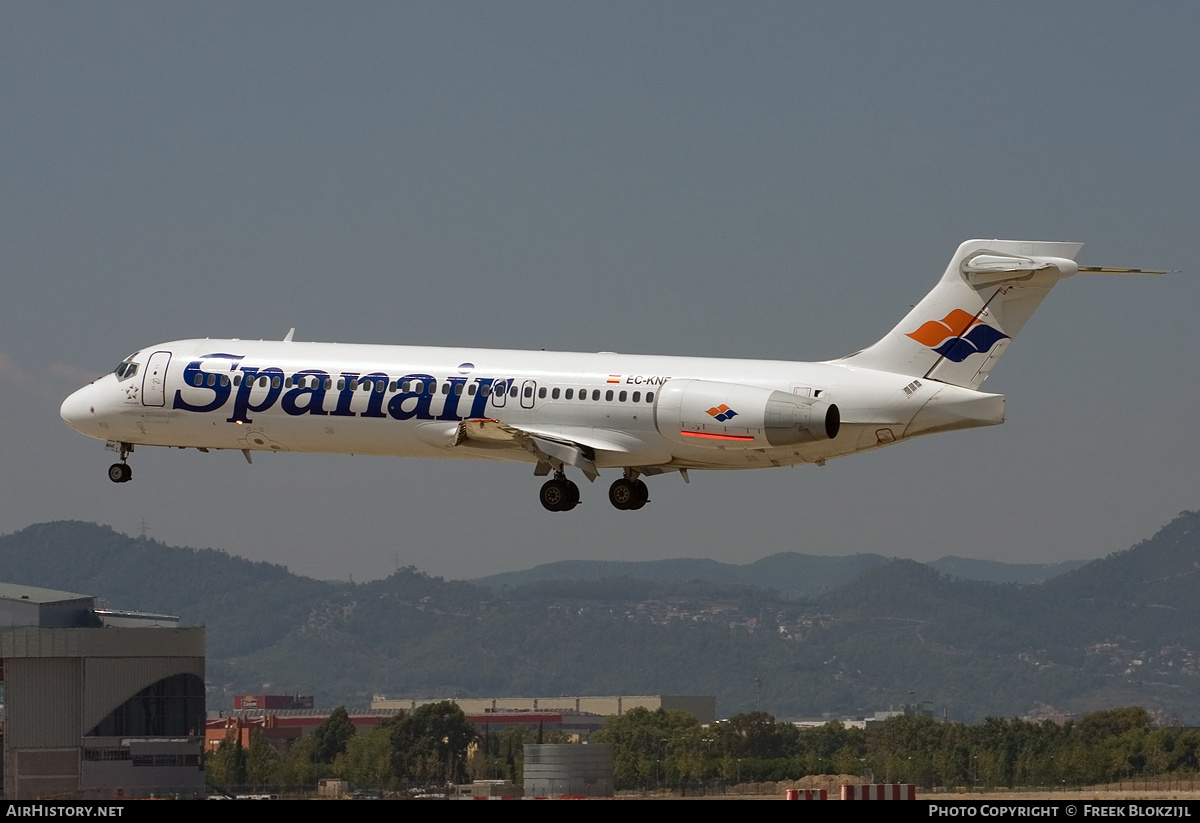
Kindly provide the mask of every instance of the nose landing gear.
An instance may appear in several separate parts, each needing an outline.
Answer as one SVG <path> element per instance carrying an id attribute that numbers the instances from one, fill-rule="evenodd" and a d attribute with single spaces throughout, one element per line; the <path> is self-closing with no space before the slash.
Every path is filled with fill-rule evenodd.
<path id="1" fill-rule="evenodd" d="M 115 483 L 124 483 L 129 481 L 132 476 L 132 471 L 130 466 L 126 462 L 129 453 L 133 451 L 133 446 L 130 444 L 121 443 L 118 450 L 120 455 L 120 462 L 112 464 L 108 470 L 108 476 L 111 481 Z"/>

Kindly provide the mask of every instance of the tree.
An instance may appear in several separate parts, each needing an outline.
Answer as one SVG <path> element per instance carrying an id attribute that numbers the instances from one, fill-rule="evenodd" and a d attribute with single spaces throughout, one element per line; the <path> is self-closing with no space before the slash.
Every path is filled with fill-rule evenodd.
<path id="1" fill-rule="evenodd" d="M 355 734 L 356 730 L 350 721 L 346 709 L 342 706 L 333 710 L 328 718 L 316 727 L 312 734 L 313 742 L 312 759 L 314 763 L 332 764 L 338 754 L 344 752 L 349 741 Z"/>
<path id="2" fill-rule="evenodd" d="M 442 781 L 459 781 L 466 778 L 466 762 L 467 748 L 476 738 L 475 728 L 458 706 L 452 700 L 424 705 L 384 725 L 388 728 L 393 750 L 393 770 L 399 776 L 423 782 Z"/>
<path id="3" fill-rule="evenodd" d="M 369 732 L 356 735 L 349 740 L 344 753 L 338 756 L 335 762 L 335 772 L 359 786 L 369 786 L 382 790 L 386 787 L 393 775 L 393 751 L 390 730 L 387 726 L 382 724 Z"/>
<path id="4" fill-rule="evenodd" d="M 1151 721 L 1149 713 L 1139 705 L 1093 712 L 1084 716 L 1075 727 L 1076 733 L 1085 745 L 1093 746 L 1109 738 L 1116 738 L 1129 731 L 1137 729 L 1148 729 Z"/>
<path id="5" fill-rule="evenodd" d="M 231 726 L 227 731 L 225 739 L 221 741 L 216 751 L 208 754 L 205 759 L 205 772 L 207 781 L 217 786 L 228 787 L 244 785 L 246 780 L 246 766 L 245 755 L 241 742 L 239 729 Z"/>
<path id="6" fill-rule="evenodd" d="M 280 760 L 279 754 L 258 728 L 252 728 L 250 732 L 250 744 L 246 752 L 245 761 L 245 779 L 248 784 L 257 787 L 276 785 L 278 781 L 277 767 Z"/>
<path id="7" fill-rule="evenodd" d="M 684 773 L 690 776 L 696 773 L 694 760 L 688 751 L 689 745 L 703 745 L 704 736 L 687 734 L 691 730 L 700 728 L 694 715 L 681 711 L 651 710 L 641 707 L 636 707 L 619 716 L 609 718 L 591 738 L 595 742 L 614 744 L 614 770 L 618 782 L 627 785 L 644 784 L 652 780 L 677 779 Z"/>
<path id="8" fill-rule="evenodd" d="M 765 712 L 757 711 L 749 713 L 736 715 L 716 725 L 720 750 L 738 758 L 772 759 L 786 756 L 793 753 L 797 740 L 797 731 L 792 724 L 779 724 L 773 716 Z"/>
<path id="9" fill-rule="evenodd" d="M 292 745 L 286 752 L 276 767 L 278 785 L 288 787 L 307 787 L 314 784 L 318 773 L 312 761 L 313 744 L 311 735 L 307 738 L 303 738 Z"/>

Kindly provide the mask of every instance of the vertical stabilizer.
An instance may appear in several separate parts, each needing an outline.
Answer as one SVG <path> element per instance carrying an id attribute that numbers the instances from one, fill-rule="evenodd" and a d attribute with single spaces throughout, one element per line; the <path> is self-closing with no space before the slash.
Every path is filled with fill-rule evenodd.
<path id="1" fill-rule="evenodd" d="M 1078 273 L 1074 259 L 1083 245 L 1076 243 L 1031 241 L 968 240 L 959 247 L 937 286 L 895 327 L 877 343 L 838 362 L 861 367 L 931 379 L 976 390 L 1051 288 L 1060 280 Z"/>

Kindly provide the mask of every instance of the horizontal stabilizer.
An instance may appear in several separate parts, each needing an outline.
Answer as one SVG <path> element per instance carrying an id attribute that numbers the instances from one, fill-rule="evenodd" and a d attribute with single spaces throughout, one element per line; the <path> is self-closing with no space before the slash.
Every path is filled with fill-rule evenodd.
<path id="1" fill-rule="evenodd" d="M 1156 275 L 1178 273 L 1176 270 L 1149 270 L 1137 268 L 1092 267 L 1088 266 L 1080 266 L 1077 271 L 1082 274 L 1133 274 Z"/>

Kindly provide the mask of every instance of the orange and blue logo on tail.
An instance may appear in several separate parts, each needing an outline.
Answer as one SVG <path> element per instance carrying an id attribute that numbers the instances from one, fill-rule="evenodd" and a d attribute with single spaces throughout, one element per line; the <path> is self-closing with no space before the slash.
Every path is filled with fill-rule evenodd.
<path id="1" fill-rule="evenodd" d="M 932 349 L 950 361 L 960 363 L 972 354 L 989 352 L 1000 340 L 1010 337 L 961 309 L 954 309 L 939 321 L 926 321 L 915 331 L 905 335 Z"/>

